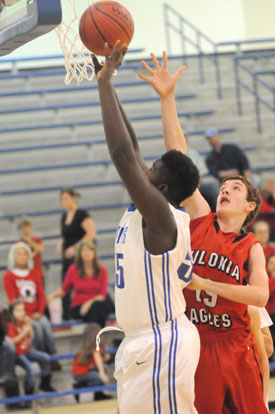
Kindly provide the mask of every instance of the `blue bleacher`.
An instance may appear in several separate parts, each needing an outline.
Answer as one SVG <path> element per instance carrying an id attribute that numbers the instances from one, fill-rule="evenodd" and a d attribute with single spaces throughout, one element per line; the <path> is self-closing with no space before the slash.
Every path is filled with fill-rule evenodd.
<path id="1" fill-rule="evenodd" d="M 3 115 L 21 113 L 31 112 L 50 111 L 56 111 L 64 109 L 85 108 L 91 107 L 100 106 L 99 100 L 95 100 L 97 101 L 89 102 L 73 103 L 67 104 L 36 106 L 28 107 L 14 108 L 10 109 L 0 110 L 0 116 Z M 143 103 L 158 102 L 159 98 L 157 95 L 153 97 L 132 98 L 130 99 L 121 99 L 121 104 L 138 104 Z M 176 98 L 178 100 L 182 100 L 186 99 L 186 95 L 177 95 Z M 189 114 L 185 116 L 190 116 Z M 189 99 L 189 94 L 188 97 Z"/>
<path id="2" fill-rule="evenodd" d="M 88 146 L 102 144 L 106 144 L 106 139 L 89 140 L 73 142 L 65 142 L 59 143 L 57 142 L 49 144 L 44 144 L 24 146 L 20 146 L 4 148 L 0 148 L 0 153 L 8 153 L 26 151 L 38 151 L 48 149 L 57 149 L 73 147 Z M 137 136 L 139 141 L 148 140 L 163 139 L 163 134 L 150 134 L 148 135 Z M 204 135 L 205 131 L 203 130 L 196 130 L 187 132 L 189 137 L 198 136 Z M 220 128 L 219 131 L 222 134 L 231 133 L 236 131 L 236 128 Z"/>
<path id="3" fill-rule="evenodd" d="M 58 129 L 67 127 L 72 128 L 84 126 L 102 125 L 102 120 L 101 119 L 97 120 L 77 122 L 56 123 L 46 124 L 40 124 L 32 126 L 26 126 L 6 128 L 0 128 L 0 133 L 5 134 L 15 132 L 32 131 L 36 131 L 48 129 Z M 191 117 L 207 116 L 215 114 L 216 110 L 204 110 L 200 111 L 184 112 L 178 114 L 179 118 L 184 117 L 190 118 Z M 145 116 L 141 116 L 129 117 L 130 122 L 148 121 L 157 119 L 161 119 L 161 115 L 149 115 Z"/>

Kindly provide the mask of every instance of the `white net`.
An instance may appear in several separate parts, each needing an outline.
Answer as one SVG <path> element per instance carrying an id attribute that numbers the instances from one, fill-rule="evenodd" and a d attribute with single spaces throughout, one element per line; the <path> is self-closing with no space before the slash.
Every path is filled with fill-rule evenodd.
<path id="1" fill-rule="evenodd" d="M 66 10 L 66 14 L 62 22 L 55 30 L 58 36 L 61 47 L 64 54 L 65 60 L 66 75 L 64 81 L 68 86 L 75 77 L 78 85 L 85 79 L 91 81 L 94 76 L 94 69 L 90 53 L 82 43 L 79 34 L 79 21 L 81 16 L 85 9 L 93 3 L 93 0 L 82 1 L 82 7 L 80 12 L 76 5 L 77 1 L 79 7 L 79 0 L 75 0 L 70 0 L 70 6 L 68 3 L 68 7 L 71 7 L 71 10 Z M 67 17 L 67 11 L 71 12 L 69 17 Z"/>

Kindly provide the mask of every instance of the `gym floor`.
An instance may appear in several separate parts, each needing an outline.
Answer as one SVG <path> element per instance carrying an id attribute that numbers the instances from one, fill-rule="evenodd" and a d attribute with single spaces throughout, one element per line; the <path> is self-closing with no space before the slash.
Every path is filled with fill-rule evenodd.
<path id="1" fill-rule="evenodd" d="M 39 414 L 75 414 L 77 408 L 77 414 L 91 414 L 91 412 L 94 414 L 117 414 L 117 403 L 116 399 L 111 399 L 113 400 L 102 401 L 87 403 L 82 403 L 77 405 L 73 404 L 70 405 L 39 408 Z M 275 401 L 275 377 L 270 378 L 269 395 L 269 400 Z M 24 410 L 26 411 L 13 412 L 13 414 L 32 414 L 32 410 Z M 275 409 L 270 410 L 270 414 L 275 414 Z"/>

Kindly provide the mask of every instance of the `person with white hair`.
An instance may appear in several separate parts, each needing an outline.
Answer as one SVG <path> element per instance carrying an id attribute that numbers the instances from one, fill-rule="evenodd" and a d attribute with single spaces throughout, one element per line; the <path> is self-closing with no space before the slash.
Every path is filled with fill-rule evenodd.
<path id="1" fill-rule="evenodd" d="M 44 351 L 52 355 L 56 353 L 56 349 L 51 326 L 49 321 L 44 314 L 46 303 L 44 288 L 41 278 L 36 269 L 34 269 L 31 249 L 25 242 L 16 242 L 10 249 L 8 257 L 8 269 L 3 276 L 3 282 L 10 306 L 15 300 L 20 299 L 24 302 L 26 313 L 31 319 L 31 324 L 35 332 L 34 344 L 35 348 L 39 350 Z"/>

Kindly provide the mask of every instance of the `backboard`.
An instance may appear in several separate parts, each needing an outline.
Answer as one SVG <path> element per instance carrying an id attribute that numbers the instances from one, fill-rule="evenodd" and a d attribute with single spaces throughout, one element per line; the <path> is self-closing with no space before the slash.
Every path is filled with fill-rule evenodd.
<path id="1" fill-rule="evenodd" d="M 57 27 L 61 23 L 62 19 L 61 0 L 20 0 L 11 6 L 3 6 L 3 1 L 0 0 L 0 10 L 2 6 L 2 10 L 0 13 L 0 57 L 8 54 L 19 47 L 38 37 L 47 33 Z"/>

